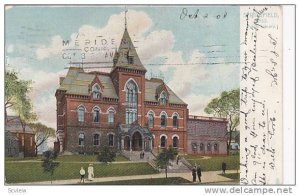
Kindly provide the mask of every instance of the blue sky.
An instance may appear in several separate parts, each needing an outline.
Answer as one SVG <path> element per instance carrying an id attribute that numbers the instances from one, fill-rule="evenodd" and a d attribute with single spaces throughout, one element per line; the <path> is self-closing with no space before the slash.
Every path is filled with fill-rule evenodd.
<path id="1" fill-rule="evenodd" d="M 239 87 L 239 20 L 239 6 L 215 6 L 211 7 L 195 6 L 128 6 L 127 20 L 129 34 L 133 40 L 141 59 L 148 71 L 146 76 L 155 75 L 163 75 L 165 81 L 183 100 L 189 104 L 190 114 L 203 115 L 203 109 L 210 99 L 217 96 L 223 91 Z M 31 97 L 33 101 L 35 110 L 39 117 L 40 121 L 54 128 L 56 124 L 55 91 L 58 86 L 58 78 L 66 73 L 69 60 L 62 59 L 63 48 L 61 40 L 70 40 L 70 45 L 74 45 L 76 39 L 83 41 L 87 39 L 94 40 L 97 35 L 102 35 L 106 40 L 115 39 L 114 44 L 109 45 L 110 51 L 119 44 L 124 28 L 124 6 L 94 6 L 90 7 L 70 6 L 66 7 L 48 6 L 34 6 L 28 7 L 15 6 L 5 9 L 5 44 L 7 64 L 10 68 L 16 69 L 23 79 L 34 81 Z M 104 59 L 102 52 L 89 56 L 85 61 L 112 61 L 108 58 Z M 185 18 L 180 20 L 183 10 L 192 15 L 197 13 L 197 18 L 191 19 Z"/>

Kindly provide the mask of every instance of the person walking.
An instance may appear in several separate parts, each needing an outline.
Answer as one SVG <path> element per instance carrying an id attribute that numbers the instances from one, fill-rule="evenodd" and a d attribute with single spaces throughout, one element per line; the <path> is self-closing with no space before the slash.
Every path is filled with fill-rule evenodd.
<path id="1" fill-rule="evenodd" d="M 222 162 L 222 174 L 225 174 L 226 169 L 226 165 L 227 166 L 225 162 Z"/>
<path id="2" fill-rule="evenodd" d="M 202 171 L 200 166 L 198 166 L 197 170 L 197 174 L 200 184 L 201 182 Z"/>
<path id="3" fill-rule="evenodd" d="M 80 178 L 80 183 L 83 182 L 84 184 L 85 170 L 82 168 L 84 167 L 81 167 L 80 172 L 79 172 L 81 177 Z"/>
<path id="4" fill-rule="evenodd" d="M 196 182 L 196 167 L 193 167 L 192 172 L 193 182 Z"/>
<path id="5" fill-rule="evenodd" d="M 94 177 L 94 169 L 92 164 L 89 164 L 88 171 L 88 179 L 89 181 L 93 181 Z"/>

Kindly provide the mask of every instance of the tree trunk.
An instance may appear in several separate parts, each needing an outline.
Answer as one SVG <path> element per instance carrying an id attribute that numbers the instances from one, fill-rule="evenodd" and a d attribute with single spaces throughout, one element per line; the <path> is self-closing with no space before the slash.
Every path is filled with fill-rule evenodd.
<path id="1" fill-rule="evenodd" d="M 165 171 L 166 179 L 167 177 L 167 167 L 166 165 Z"/>
<path id="2" fill-rule="evenodd" d="M 36 144 L 35 149 L 35 157 L 37 157 L 38 150 L 38 146 Z"/>

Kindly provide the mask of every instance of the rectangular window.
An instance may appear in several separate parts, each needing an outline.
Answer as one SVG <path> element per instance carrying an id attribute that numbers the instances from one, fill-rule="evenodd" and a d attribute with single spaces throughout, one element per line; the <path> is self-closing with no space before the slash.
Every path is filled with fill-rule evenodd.
<path id="1" fill-rule="evenodd" d="M 84 134 L 82 133 L 80 133 L 78 138 L 79 142 L 79 146 L 84 146 Z"/>
<path id="2" fill-rule="evenodd" d="M 154 124 L 154 118 L 153 114 L 149 114 L 148 123 L 149 128 L 153 128 Z"/>
<path id="3" fill-rule="evenodd" d="M 166 117 L 167 116 L 163 115 L 161 117 L 161 127 L 166 127 Z"/>
<path id="4" fill-rule="evenodd" d="M 99 115 L 100 117 L 99 110 L 94 110 L 93 115 L 93 122 L 99 122 L 99 117 L 100 119 Z"/>
<path id="5" fill-rule="evenodd" d="M 99 143 L 99 134 L 95 134 L 94 136 L 94 140 L 93 141 L 95 146 L 99 145 L 100 141 Z"/>
<path id="6" fill-rule="evenodd" d="M 108 144 L 109 146 L 113 146 L 114 144 L 114 135 L 113 134 L 109 134 L 108 139 Z"/>

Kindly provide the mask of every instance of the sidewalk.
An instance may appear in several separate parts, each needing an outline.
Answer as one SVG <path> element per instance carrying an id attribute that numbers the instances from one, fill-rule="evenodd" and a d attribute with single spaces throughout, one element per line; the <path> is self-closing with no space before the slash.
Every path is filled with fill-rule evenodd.
<path id="1" fill-rule="evenodd" d="M 85 183 L 101 182 L 114 181 L 128 180 L 141 179 L 162 178 L 166 177 L 164 172 L 161 173 L 148 175 L 121 176 L 117 177 L 110 177 L 94 178 L 94 180 L 93 181 L 89 181 L 85 180 Z M 217 175 L 221 173 L 220 171 L 210 171 L 208 172 L 202 172 L 202 182 L 201 184 L 215 183 L 216 184 L 220 182 L 221 183 L 228 183 L 232 182 L 232 179 L 227 178 L 220 175 Z M 75 184 L 79 184 L 80 178 L 76 179 L 62 180 L 56 180 L 52 181 L 52 185 L 60 185 Z M 184 173 L 168 173 L 168 177 L 181 177 L 192 182 L 192 176 L 191 172 L 186 172 Z M 51 181 L 41 181 L 43 182 L 39 182 L 17 183 L 12 184 L 14 185 L 51 185 Z M 230 173 L 236 173 L 236 170 L 228 170 L 225 172 Z M 197 178 L 197 182 L 198 184 L 198 180 Z"/>

